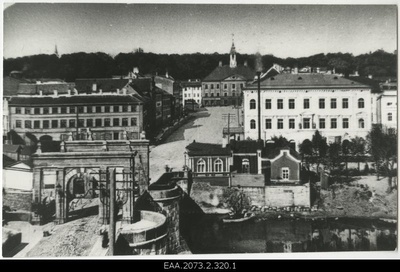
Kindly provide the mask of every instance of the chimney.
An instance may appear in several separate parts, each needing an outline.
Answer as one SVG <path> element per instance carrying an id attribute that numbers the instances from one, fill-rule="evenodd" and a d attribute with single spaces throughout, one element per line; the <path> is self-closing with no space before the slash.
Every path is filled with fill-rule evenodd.
<path id="1" fill-rule="evenodd" d="M 219 61 L 219 67 L 222 67 L 222 61 Z"/>
<path id="2" fill-rule="evenodd" d="M 54 90 L 54 96 L 58 96 L 58 91 L 56 90 Z"/>
<path id="3" fill-rule="evenodd" d="M 71 90 L 69 88 L 68 90 L 68 94 L 70 97 L 71 93 Z"/>
<path id="4" fill-rule="evenodd" d="M 244 62 L 244 66 L 246 66 L 247 68 L 248 64 L 247 60 L 246 59 Z"/>
<path id="5" fill-rule="evenodd" d="M 298 67 L 294 67 L 293 73 L 296 74 L 298 74 Z"/>
<path id="6" fill-rule="evenodd" d="M 39 95 L 42 96 L 43 95 L 43 91 L 41 90 L 39 90 Z"/>
<path id="7" fill-rule="evenodd" d="M 191 79 L 188 79 L 188 82 L 191 82 Z"/>
<path id="8" fill-rule="evenodd" d="M 122 90 L 122 94 L 125 95 L 127 94 L 127 92 L 126 88 L 123 88 Z"/>
<path id="9" fill-rule="evenodd" d="M 370 79 L 374 78 L 373 77 L 373 75 L 369 74 L 368 77 Z"/>
<path id="10" fill-rule="evenodd" d="M 116 93 L 119 94 L 120 94 L 120 90 L 121 89 L 117 88 Z"/>
<path id="11" fill-rule="evenodd" d="M 74 91 L 74 95 L 78 95 L 78 92 L 75 88 Z"/>
<path id="12" fill-rule="evenodd" d="M 98 84 L 94 83 L 92 85 L 92 91 L 95 92 L 97 91 L 97 85 Z"/>
<path id="13" fill-rule="evenodd" d="M 139 71 L 138 67 L 134 67 L 133 69 L 133 73 L 136 74 L 140 73 L 139 72 Z"/>
<path id="14" fill-rule="evenodd" d="M 168 71 L 167 69 L 166 72 L 165 77 L 168 78 L 169 78 Z"/>
<path id="15" fill-rule="evenodd" d="M 99 94 L 102 94 L 102 89 L 99 89 Z"/>
<path id="16" fill-rule="evenodd" d="M 227 145 L 229 140 L 229 135 L 228 138 L 224 137 L 223 136 L 222 143 L 222 148 L 226 148 Z"/>

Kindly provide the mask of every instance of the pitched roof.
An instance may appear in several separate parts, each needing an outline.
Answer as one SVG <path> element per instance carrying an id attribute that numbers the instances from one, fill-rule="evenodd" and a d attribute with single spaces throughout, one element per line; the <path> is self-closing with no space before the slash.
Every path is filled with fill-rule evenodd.
<path id="1" fill-rule="evenodd" d="M 255 73 L 250 67 L 246 66 L 238 66 L 234 68 L 232 68 L 228 65 L 223 65 L 225 66 L 219 66 L 214 69 L 203 81 L 220 81 L 225 79 L 230 76 L 235 75 L 239 75 L 243 76 L 246 80 L 253 80 L 255 75 Z"/>
<path id="2" fill-rule="evenodd" d="M 106 104 L 129 104 L 142 102 L 138 98 L 131 95 L 76 95 L 74 96 L 60 96 L 54 97 L 50 96 L 20 97 L 12 97 L 9 102 L 9 106 L 18 106 L 29 105 L 35 106 L 68 105 L 75 105 Z"/>
<path id="3" fill-rule="evenodd" d="M 289 150 L 291 156 L 298 160 L 301 160 L 301 157 L 298 152 L 293 149 L 289 147 L 280 147 L 282 148 L 265 149 L 263 155 L 262 153 L 262 157 L 267 158 L 271 160 L 279 156 L 282 149 L 283 150 Z"/>
<path id="4" fill-rule="evenodd" d="M 31 146 L 21 145 L 3 144 L 3 152 L 8 153 L 17 153 L 19 148 L 21 150 L 19 151 L 21 155 L 30 155 L 34 153 L 34 147 Z"/>
<path id="5" fill-rule="evenodd" d="M 354 80 L 344 78 L 336 75 L 328 74 L 278 74 L 278 75 L 262 79 L 260 83 L 260 87 L 265 89 L 266 88 L 318 88 L 364 88 L 366 89 L 371 88 L 370 86 L 360 83 Z M 247 85 L 246 89 L 252 89 L 257 88 L 257 81 L 255 81 L 248 85 Z"/>
<path id="6" fill-rule="evenodd" d="M 360 83 L 363 84 L 367 85 L 371 87 L 371 91 L 374 93 L 376 93 L 381 92 L 380 85 L 379 86 L 379 81 L 365 77 L 357 76 L 353 77 L 349 77 L 349 79 Z"/>
<path id="7" fill-rule="evenodd" d="M 54 94 L 54 90 L 57 90 L 58 94 L 67 94 L 69 89 L 70 90 L 74 89 L 74 83 L 58 82 L 50 83 L 23 83 L 19 84 L 18 93 L 20 95 L 30 95 L 39 94 L 41 90 L 44 96 L 45 95 Z"/>
<path id="8" fill-rule="evenodd" d="M 16 96 L 18 93 L 19 84 L 22 83 L 26 83 L 30 81 L 23 79 L 19 79 L 12 77 L 8 76 L 4 76 L 6 77 L 3 77 L 3 96 Z"/>
<path id="9" fill-rule="evenodd" d="M 4 168 L 14 164 L 17 161 L 3 154 L 3 162 L 2 160 L 3 168 Z"/>
<path id="10" fill-rule="evenodd" d="M 187 146 L 185 147 L 188 151 L 189 156 L 193 156 L 193 155 L 197 156 L 206 155 L 230 155 L 231 153 L 230 148 L 228 147 L 222 147 L 222 145 L 216 144 L 214 144 L 193 142 Z"/>
<path id="11" fill-rule="evenodd" d="M 85 93 L 89 90 L 92 91 L 93 84 L 97 84 L 97 90 L 101 90 L 100 89 L 104 92 L 116 92 L 118 88 L 119 90 L 123 89 L 125 86 L 129 84 L 129 79 L 123 79 L 103 78 L 94 78 L 90 79 L 76 79 L 75 83 L 75 87 L 78 91 L 80 93 Z"/>
<path id="12" fill-rule="evenodd" d="M 182 87 L 201 87 L 201 82 L 200 80 L 198 81 L 182 81 L 181 84 Z"/>

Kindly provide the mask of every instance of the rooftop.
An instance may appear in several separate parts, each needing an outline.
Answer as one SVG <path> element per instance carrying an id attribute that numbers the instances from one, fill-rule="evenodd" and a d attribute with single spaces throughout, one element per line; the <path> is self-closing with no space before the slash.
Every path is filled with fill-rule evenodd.
<path id="1" fill-rule="evenodd" d="M 80 93 L 85 93 L 89 91 L 93 91 L 93 84 L 96 84 L 96 89 L 98 92 L 101 88 L 102 92 L 116 92 L 118 88 L 120 90 L 121 90 L 129 84 L 130 79 L 125 78 L 125 79 L 102 78 L 101 78 L 93 78 L 89 79 L 76 79 L 75 83 L 75 87 L 78 91 Z"/>
<path id="2" fill-rule="evenodd" d="M 357 81 L 341 77 L 336 75 L 326 74 L 279 74 L 274 76 L 268 77 L 263 79 L 260 83 L 261 88 L 272 88 L 321 88 L 319 87 L 327 88 L 361 88 L 370 89 L 370 86 Z M 246 87 L 246 89 L 253 89 L 257 88 L 257 81 L 255 81 Z"/>
<path id="3" fill-rule="evenodd" d="M 189 156 L 214 155 L 231 155 L 231 152 L 229 147 L 222 147 L 222 145 L 218 144 L 200 143 L 196 142 L 192 142 L 192 143 L 185 147 L 188 151 Z"/>
<path id="4" fill-rule="evenodd" d="M 243 77 L 247 80 L 253 80 L 255 75 L 255 73 L 250 67 L 246 66 L 238 66 L 234 68 L 232 68 L 228 65 L 223 65 L 225 66 L 219 66 L 214 69 L 206 78 L 204 78 L 203 82 L 210 81 L 220 81 L 234 75 L 238 75 Z"/>

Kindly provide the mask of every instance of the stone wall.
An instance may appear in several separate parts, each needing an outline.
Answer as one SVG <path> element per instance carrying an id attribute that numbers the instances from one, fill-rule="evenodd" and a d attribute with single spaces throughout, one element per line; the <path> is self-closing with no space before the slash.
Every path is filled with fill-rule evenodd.
<path id="1" fill-rule="evenodd" d="M 265 186 L 265 205 L 273 207 L 278 207 L 297 206 L 310 207 L 310 188 L 309 183 L 305 185 L 301 185 L 293 186 L 288 185 L 282 186 Z"/>
<path id="2" fill-rule="evenodd" d="M 266 205 L 265 204 L 265 191 L 264 187 L 241 187 L 243 188 L 243 192 L 249 197 L 251 201 L 251 205 L 262 206 Z"/>
<path id="3" fill-rule="evenodd" d="M 3 207 L 6 206 L 10 207 L 12 210 L 16 210 L 31 211 L 32 203 L 32 192 L 30 191 L 8 190 L 4 190 L 6 191 L 3 191 Z"/>

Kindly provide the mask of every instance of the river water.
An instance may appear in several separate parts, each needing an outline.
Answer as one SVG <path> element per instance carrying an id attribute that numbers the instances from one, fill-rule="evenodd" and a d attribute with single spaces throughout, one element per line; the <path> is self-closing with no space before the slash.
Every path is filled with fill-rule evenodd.
<path id="1" fill-rule="evenodd" d="M 182 234 L 191 250 L 195 254 L 242 253 L 287 252 L 318 252 L 341 251 L 394 251 L 397 246 L 397 225 L 377 220 L 370 220 L 350 218 L 334 219 L 277 219 L 255 220 L 238 223 L 223 223 L 221 219 L 227 216 L 204 214 L 191 219 L 184 229 Z"/>

